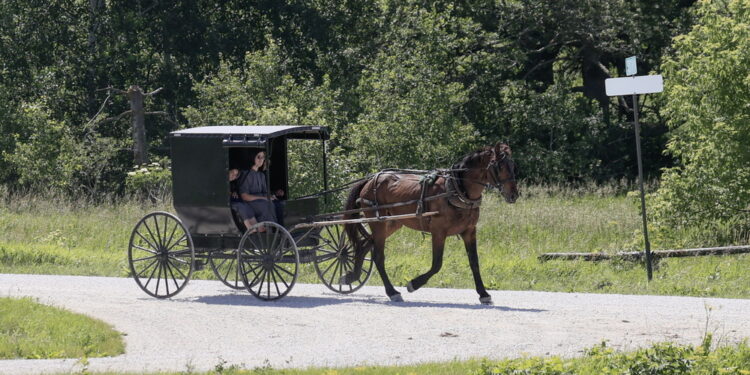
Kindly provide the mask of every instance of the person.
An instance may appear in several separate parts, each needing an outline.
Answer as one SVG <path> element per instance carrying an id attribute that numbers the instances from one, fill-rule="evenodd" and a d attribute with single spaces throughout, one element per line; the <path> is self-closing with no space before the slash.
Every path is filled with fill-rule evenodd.
<path id="1" fill-rule="evenodd" d="M 276 211 L 275 205 L 269 200 L 268 187 L 265 172 L 267 168 L 266 155 L 265 151 L 259 151 L 253 156 L 251 168 L 244 175 L 239 185 L 239 194 L 242 200 L 250 206 L 255 215 L 254 217 L 258 222 L 267 221 L 272 221 L 277 222 Z M 275 195 L 270 198 L 273 200 L 277 199 Z"/>
<path id="2" fill-rule="evenodd" d="M 246 228 L 249 228 L 257 223 L 252 207 L 239 196 L 239 184 L 242 179 L 242 175 L 239 169 L 234 168 L 229 170 L 230 194 L 230 205 L 232 209 L 236 211 Z"/>

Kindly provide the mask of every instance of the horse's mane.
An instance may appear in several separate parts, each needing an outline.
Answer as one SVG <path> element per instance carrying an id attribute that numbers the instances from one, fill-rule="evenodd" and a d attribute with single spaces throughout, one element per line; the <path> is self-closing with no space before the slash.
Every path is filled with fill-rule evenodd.
<path id="1" fill-rule="evenodd" d="M 483 153 L 492 149 L 489 145 L 482 148 L 483 149 L 476 150 L 463 156 L 460 161 L 452 165 L 451 169 L 453 169 L 452 174 L 456 179 L 459 187 L 465 191 L 465 186 L 463 182 L 463 178 L 466 171 L 463 169 L 470 169 L 474 167 L 481 161 Z"/>
<path id="2" fill-rule="evenodd" d="M 474 167 L 481 159 L 481 154 L 484 152 L 489 151 L 493 148 L 489 146 L 486 146 L 481 149 L 476 150 L 463 156 L 460 161 L 452 165 L 452 169 L 468 169 Z M 463 173 L 462 171 L 457 173 Z"/>
<path id="3" fill-rule="evenodd" d="M 464 155 L 460 161 L 452 165 L 451 169 L 456 170 L 451 173 L 456 178 L 459 185 L 462 189 L 465 188 L 463 181 L 464 174 L 466 169 L 470 169 L 476 166 L 481 161 L 483 152 L 492 151 L 493 147 L 491 146 L 487 146 Z M 512 156 L 510 146 L 505 143 L 501 143 L 499 146 L 500 151 L 509 157 Z"/>

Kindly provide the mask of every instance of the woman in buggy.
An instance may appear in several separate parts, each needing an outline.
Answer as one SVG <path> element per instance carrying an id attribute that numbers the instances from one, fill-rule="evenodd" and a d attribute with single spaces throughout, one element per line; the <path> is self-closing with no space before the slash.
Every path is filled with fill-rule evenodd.
<path id="1" fill-rule="evenodd" d="M 268 166 L 265 151 L 258 151 L 252 159 L 252 164 L 249 170 L 240 172 L 236 169 L 230 170 L 231 202 L 232 207 L 239 215 L 248 230 L 253 225 L 259 222 L 268 221 L 276 222 L 283 226 L 283 203 L 279 198 L 284 197 L 284 190 L 278 189 L 269 199 L 267 179 L 265 172 Z"/>

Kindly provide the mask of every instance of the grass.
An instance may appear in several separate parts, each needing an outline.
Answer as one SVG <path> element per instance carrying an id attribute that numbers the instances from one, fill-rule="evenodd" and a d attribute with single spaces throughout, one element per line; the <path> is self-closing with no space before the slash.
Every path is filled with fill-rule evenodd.
<path id="1" fill-rule="evenodd" d="M 113 356 L 124 353 L 124 344 L 120 334 L 105 323 L 79 314 L 37 303 L 28 298 L 18 299 L 0 298 L 0 359 L 23 358 L 27 359 L 46 358 L 71 358 Z"/>
<path id="2" fill-rule="evenodd" d="M 443 363 L 430 363 L 407 366 L 366 366 L 338 368 L 278 369 L 267 366 L 245 369 L 241 365 L 231 364 L 219 360 L 212 372 L 194 373 L 189 367 L 185 372 L 160 374 L 216 374 L 249 375 L 253 374 L 274 375 L 452 375 L 456 374 L 481 375 L 617 375 L 623 374 L 642 375 L 710 375 L 719 374 L 746 375 L 750 374 L 750 347 L 745 343 L 722 347 L 711 350 L 703 346 L 680 346 L 668 343 L 658 344 L 631 352 L 617 352 L 607 347 L 606 342 L 601 345 L 590 349 L 581 358 L 541 357 L 527 357 L 495 361 L 477 359 L 465 361 L 454 361 Z M 105 373 L 115 375 L 122 373 Z"/>
<path id="3" fill-rule="evenodd" d="M 750 255 L 669 259 L 660 261 L 651 282 L 647 282 L 643 265 L 625 261 L 586 262 L 582 261 L 538 261 L 537 255 L 547 252 L 613 252 L 641 249 L 641 222 L 636 201 L 624 194 L 621 186 L 590 187 L 575 190 L 560 186 L 524 187 L 524 195 L 515 205 L 506 204 L 494 194 L 486 194 L 478 230 L 480 260 L 483 278 L 488 289 L 703 296 L 750 298 Z M 7 197 L 0 207 L 0 272 L 117 276 L 128 276 L 126 249 L 131 230 L 137 221 L 148 212 L 160 210 L 175 212 L 168 204 L 145 204 L 123 201 L 104 205 L 60 197 L 45 199 L 30 197 Z M 403 228 L 389 239 L 386 246 L 386 267 L 394 284 L 401 286 L 431 266 L 431 245 L 429 236 Z M 474 288 L 462 241 L 454 237 L 447 240 L 443 269 L 429 281 L 426 287 Z M 695 246 L 724 245 L 711 238 L 704 238 L 694 233 L 677 234 L 683 239 L 680 245 Z M 300 271 L 300 282 L 317 282 L 317 276 L 309 263 Z M 194 274 L 196 278 L 214 278 L 209 268 Z M 673 245 L 656 239 L 651 242 L 654 249 Z M 381 284 L 376 272 L 368 285 Z M 737 242 L 748 241 L 738 237 Z"/>

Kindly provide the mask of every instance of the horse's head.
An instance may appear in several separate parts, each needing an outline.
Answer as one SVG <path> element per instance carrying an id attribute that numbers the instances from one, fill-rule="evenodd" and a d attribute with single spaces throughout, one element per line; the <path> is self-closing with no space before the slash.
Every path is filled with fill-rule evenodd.
<path id="1" fill-rule="evenodd" d="M 508 203 L 514 203 L 517 199 L 519 195 L 517 187 L 516 176 L 516 166 L 512 158 L 512 153 L 510 147 L 504 143 L 498 142 L 492 149 L 492 155 L 488 164 L 487 168 L 491 183 L 497 188 Z"/>

